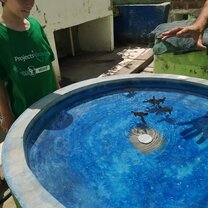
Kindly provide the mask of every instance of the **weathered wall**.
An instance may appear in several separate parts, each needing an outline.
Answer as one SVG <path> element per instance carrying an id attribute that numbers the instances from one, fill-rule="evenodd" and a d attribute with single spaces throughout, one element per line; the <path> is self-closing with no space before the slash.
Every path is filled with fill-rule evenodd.
<path id="1" fill-rule="evenodd" d="M 46 30 L 50 30 L 48 28 L 56 30 L 81 24 L 85 22 L 104 17 L 111 15 L 112 15 L 111 1 L 109 0 L 78 0 L 80 1 L 74 0 L 63 0 L 59 1 L 55 0 L 46 1 L 40 0 L 36 0 L 36 3 L 33 9 L 32 14 L 34 16 L 44 25 L 46 25 Z"/>
<path id="2" fill-rule="evenodd" d="M 108 51 L 113 50 L 114 46 L 113 26 L 111 17 L 110 16 L 108 17 L 102 18 L 92 21 L 82 24 L 78 27 L 78 32 L 79 46 L 82 51 Z"/>
<path id="3" fill-rule="evenodd" d="M 113 0 L 114 5 L 127 4 L 148 4 L 168 2 L 171 2 L 171 5 L 173 9 L 190 9 L 201 8 L 205 2 L 207 0 Z"/>
<path id="4" fill-rule="evenodd" d="M 206 0 L 171 0 L 171 8 L 174 9 L 195 9 L 203 7 L 204 4 Z"/>
<path id="5" fill-rule="evenodd" d="M 109 52 L 113 47 L 113 29 L 112 31 L 113 25 L 113 19 L 112 4 L 111 0 L 63 0 L 59 1 L 55 0 L 50 0 L 46 1 L 42 0 L 36 0 L 34 7 L 30 15 L 38 19 L 43 26 L 53 50 L 55 54 L 56 60 L 54 64 L 56 73 L 59 77 L 60 73 L 55 43 L 54 36 L 53 32 L 64 28 L 68 28 L 88 22 L 99 19 L 103 18 L 107 18 L 105 22 L 109 22 L 109 24 L 105 24 L 105 26 L 100 25 L 99 29 L 104 33 L 109 35 L 104 37 L 105 45 L 105 49 L 108 48 Z M 92 32 L 89 38 L 93 39 L 93 35 Z M 95 31 L 95 35 L 97 35 L 96 30 Z M 96 42 L 93 43 L 96 44 Z"/>
<path id="6" fill-rule="evenodd" d="M 185 20 L 189 18 L 194 18 L 198 17 L 199 14 L 206 0 L 171 0 L 171 11 L 169 17 L 169 21 L 176 21 Z"/>
<path id="7" fill-rule="evenodd" d="M 157 3 L 170 2 L 170 0 L 113 0 L 114 5 L 127 4 L 147 4 L 152 3 L 150 4 Z"/>
<path id="8" fill-rule="evenodd" d="M 114 19 L 114 30 L 115 40 L 116 44 L 125 43 L 149 43 L 149 41 L 151 41 L 149 37 L 149 33 L 153 30 L 160 24 L 167 22 L 168 15 L 170 6 L 170 3 L 164 3 L 160 4 L 143 4 L 121 5 L 117 5 L 116 7 L 118 11 L 117 10 L 117 15 Z"/>
<path id="9" fill-rule="evenodd" d="M 45 24 L 45 30 L 49 39 L 51 45 L 54 51 L 56 53 L 56 48 L 53 33 L 56 29 L 57 30 L 78 25 L 94 20 L 110 16 L 112 17 L 111 24 L 113 24 L 112 9 L 111 0 L 64 0 L 58 1 L 54 0 L 46 1 L 40 0 L 36 0 L 36 3 L 32 12 L 32 15 L 38 19 L 44 26 Z M 55 53 L 56 58 L 55 66 L 58 77 L 60 74 L 59 66 L 57 56 Z M 109 39 L 111 36 L 111 35 L 108 36 L 108 42 L 109 50 L 112 50 L 112 43 L 113 39 Z M 103 27 L 104 32 L 107 29 L 109 33 L 113 33 L 110 28 Z M 93 38 L 93 36 L 90 37 Z"/>

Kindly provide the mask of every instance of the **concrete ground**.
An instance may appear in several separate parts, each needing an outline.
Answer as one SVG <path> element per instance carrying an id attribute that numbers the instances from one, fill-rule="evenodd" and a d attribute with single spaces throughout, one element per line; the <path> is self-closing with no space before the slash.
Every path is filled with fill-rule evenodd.
<path id="1" fill-rule="evenodd" d="M 100 77 L 109 76 L 120 74 L 141 73 L 149 74 L 153 73 L 153 56 L 152 49 L 147 47 L 136 45 L 130 45 L 126 46 L 117 48 L 112 52 L 104 53 L 89 53 L 80 55 L 60 61 L 62 82 L 61 81 L 61 85 L 64 86 L 77 82 L 92 78 Z M 8 187 L 5 181 L 0 181 L 0 198 L 8 193 L 9 191 Z M 16 208 L 13 198 L 14 197 L 10 197 L 7 201 L 0 206 L 0 208 Z M 0 155 L 1 153 L 1 148 L 4 136 L 0 130 Z M 0 175 L 1 173 L 1 167 L 0 169 Z"/>
<path id="2" fill-rule="evenodd" d="M 130 45 L 116 48 L 113 52 L 88 53 L 84 53 L 80 55 L 63 60 L 59 61 L 60 62 L 62 83 L 64 87 L 65 85 L 81 81 L 92 78 L 110 76 L 119 74 L 123 74 L 138 73 L 142 71 L 152 62 L 153 58 L 153 54 L 152 49 L 144 46 L 133 44 L 135 45 Z"/>

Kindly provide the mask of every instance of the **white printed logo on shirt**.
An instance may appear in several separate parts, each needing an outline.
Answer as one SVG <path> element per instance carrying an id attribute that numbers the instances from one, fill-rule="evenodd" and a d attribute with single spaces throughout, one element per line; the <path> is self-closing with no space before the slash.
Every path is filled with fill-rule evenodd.
<path id="1" fill-rule="evenodd" d="M 42 73 L 50 70 L 50 65 L 47 65 L 42 67 L 36 68 L 34 66 L 30 66 L 29 65 L 28 70 L 19 72 L 24 76 L 29 76 L 33 77 L 40 73 Z"/>
<path id="2" fill-rule="evenodd" d="M 46 52 L 34 52 L 33 49 L 30 53 L 19 56 L 15 56 L 14 59 L 15 62 L 25 62 L 32 59 L 35 59 L 41 62 L 45 61 L 47 59 L 48 55 L 48 53 Z"/>

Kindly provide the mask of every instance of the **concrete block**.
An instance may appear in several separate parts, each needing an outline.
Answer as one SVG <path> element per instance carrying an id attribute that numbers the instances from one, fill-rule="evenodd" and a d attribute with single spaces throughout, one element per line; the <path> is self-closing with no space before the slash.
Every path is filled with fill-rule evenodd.
<path id="1" fill-rule="evenodd" d="M 125 42 L 133 43 L 137 42 L 142 43 L 146 43 L 150 40 L 148 34 L 158 26 L 159 24 L 167 22 L 170 5 L 170 3 L 164 3 L 160 4 L 143 4 L 117 5 L 116 7 L 118 11 L 118 15 L 114 17 L 114 29 L 115 43 L 127 43 Z"/>

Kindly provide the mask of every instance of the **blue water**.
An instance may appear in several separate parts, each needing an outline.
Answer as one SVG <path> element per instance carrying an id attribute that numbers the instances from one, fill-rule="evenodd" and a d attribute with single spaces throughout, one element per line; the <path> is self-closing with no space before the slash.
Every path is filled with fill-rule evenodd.
<path id="1" fill-rule="evenodd" d="M 208 99 L 204 97 L 179 91 L 149 90 L 126 89 L 102 96 L 75 106 L 64 109 L 60 112 L 54 114 L 53 119 L 47 122 L 43 131 L 29 152 L 28 159 L 30 167 L 42 185 L 59 201 L 66 207 L 71 208 L 165 208 L 195 208 L 208 207 Z M 162 147 L 148 154 L 144 154 L 134 147 L 129 139 L 132 129 L 144 123 L 141 119 L 133 115 L 130 111 L 138 111 L 149 112 L 145 117 L 146 125 L 161 133 L 165 141 Z M 162 106 L 172 107 L 172 113 L 157 114 L 157 107 L 143 101 L 153 97 L 160 98 L 167 97 Z"/>

